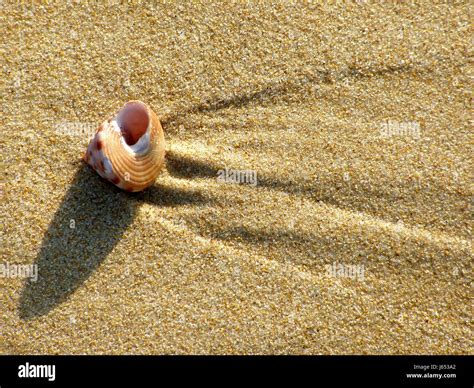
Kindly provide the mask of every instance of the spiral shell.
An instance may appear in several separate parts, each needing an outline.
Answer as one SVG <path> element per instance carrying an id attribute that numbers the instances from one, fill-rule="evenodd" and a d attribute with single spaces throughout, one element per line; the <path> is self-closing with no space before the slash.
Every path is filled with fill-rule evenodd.
<path id="1" fill-rule="evenodd" d="M 129 101 L 115 114 L 101 124 L 89 144 L 84 157 L 85 162 L 91 166 L 98 174 L 123 190 L 134 192 L 141 191 L 153 184 L 164 163 L 165 151 L 165 146 L 163 130 L 160 121 L 151 108 L 141 101 Z"/>

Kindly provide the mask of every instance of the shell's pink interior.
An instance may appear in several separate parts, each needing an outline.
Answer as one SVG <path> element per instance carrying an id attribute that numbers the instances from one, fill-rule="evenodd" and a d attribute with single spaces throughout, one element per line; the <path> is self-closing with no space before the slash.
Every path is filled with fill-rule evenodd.
<path id="1" fill-rule="evenodd" d="M 122 110 L 118 114 L 117 119 L 117 123 L 121 130 L 122 135 L 124 138 L 126 143 L 131 146 L 137 143 L 141 136 L 145 134 L 149 124 L 149 116 L 146 107 L 142 104 L 138 102 L 131 102 L 126 104 Z"/>

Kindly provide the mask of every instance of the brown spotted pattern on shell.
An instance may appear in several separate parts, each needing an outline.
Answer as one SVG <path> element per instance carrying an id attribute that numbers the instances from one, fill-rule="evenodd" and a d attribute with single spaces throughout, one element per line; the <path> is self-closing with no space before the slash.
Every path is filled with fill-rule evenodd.
<path id="1" fill-rule="evenodd" d="M 124 190 L 135 192 L 143 190 L 152 185 L 164 164 L 165 150 L 164 136 L 161 124 L 157 116 L 150 107 L 140 101 L 129 101 L 117 113 L 100 125 L 90 143 L 84 156 L 84 160 L 102 177 Z"/>

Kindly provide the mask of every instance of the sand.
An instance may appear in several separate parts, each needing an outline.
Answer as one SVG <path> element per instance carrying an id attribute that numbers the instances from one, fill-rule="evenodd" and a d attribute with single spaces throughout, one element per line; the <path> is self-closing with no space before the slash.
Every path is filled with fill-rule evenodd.
<path id="1" fill-rule="evenodd" d="M 35 4 L 3 1 L 0 21 L 1 51 L 2 232 L 0 265 L 38 265 L 38 281 L 13 276 L 0 277 L 0 354 L 473 354 L 472 307 L 472 128 L 469 124 L 472 75 L 468 2 L 368 5 L 363 2 L 346 5 L 271 3 L 254 4 L 141 4 Z M 80 160 L 89 140 L 76 131 L 94 127 L 130 99 L 139 99 L 149 104 L 161 118 L 165 132 L 167 155 L 166 167 L 152 188 L 139 194 L 125 193 L 104 181 Z M 250 170 L 258 179 L 237 184 L 217 180 L 220 169 Z"/>

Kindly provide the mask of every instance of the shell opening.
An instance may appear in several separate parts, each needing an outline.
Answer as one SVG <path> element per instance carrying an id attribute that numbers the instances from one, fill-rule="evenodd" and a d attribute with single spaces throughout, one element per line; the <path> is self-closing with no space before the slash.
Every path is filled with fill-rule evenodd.
<path id="1" fill-rule="evenodd" d="M 138 141 L 146 132 L 150 122 L 150 118 L 146 106 L 139 102 L 129 102 L 117 113 L 116 121 L 121 131 L 121 133 L 127 145 L 131 146 L 137 143 Z"/>

